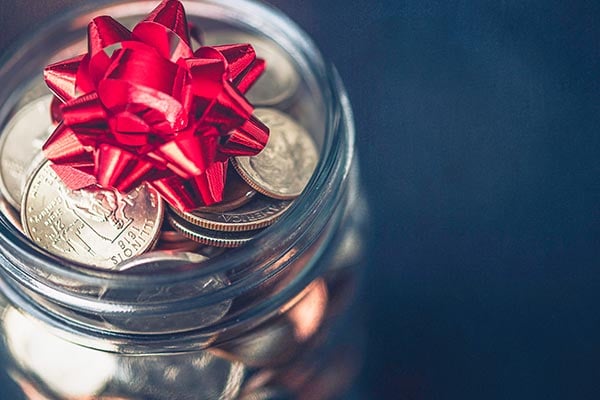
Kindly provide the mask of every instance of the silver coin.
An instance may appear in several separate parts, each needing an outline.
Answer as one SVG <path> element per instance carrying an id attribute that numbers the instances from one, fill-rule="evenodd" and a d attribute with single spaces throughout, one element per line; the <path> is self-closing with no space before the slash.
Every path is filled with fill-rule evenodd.
<path id="1" fill-rule="evenodd" d="M 51 133 L 53 126 L 50 113 L 50 104 L 52 100 L 52 95 L 47 95 L 31 102 L 21 108 L 10 120 L 2 132 L 2 141 L 0 145 L 0 190 L 9 203 L 19 210 L 24 186 L 27 179 L 27 171 L 36 156 L 41 150 L 44 143 Z"/>
<path id="2" fill-rule="evenodd" d="M 255 230 L 268 226 L 275 222 L 291 205 L 293 201 L 272 199 L 262 196 L 258 196 L 249 203 L 235 210 L 218 213 L 209 213 L 197 211 L 186 212 L 182 212 L 172 208 L 171 210 L 187 221 L 193 224 L 206 229 L 230 232 L 235 232 Z"/>
<path id="3" fill-rule="evenodd" d="M 242 363 L 225 360 L 205 351 L 198 351 L 189 353 L 139 356 L 124 356 L 120 358 L 119 373 L 119 379 L 115 384 L 115 390 L 121 395 L 128 397 L 133 394 L 144 399 L 161 400 L 205 400 L 209 399 L 230 400 L 237 399 L 246 373 L 246 368 Z"/>
<path id="4" fill-rule="evenodd" d="M 292 199 L 301 194 L 312 175 L 317 165 L 319 155 L 315 144 L 310 134 L 298 123 L 289 116 L 275 109 L 261 108 L 255 110 L 255 115 L 269 127 L 270 131 L 269 141 L 265 147 L 258 155 L 251 157 L 238 157 L 232 158 L 232 164 L 243 179 L 252 187 L 259 192 L 270 197 L 280 199 Z"/>
<path id="5" fill-rule="evenodd" d="M 164 211 L 163 201 L 156 191 L 145 184 L 125 195 L 111 190 L 105 190 L 98 187 L 70 190 L 55 173 L 49 161 L 44 161 L 32 175 L 25 188 L 21 211 L 21 220 L 25 233 L 40 247 L 61 258 L 81 264 L 106 269 L 113 269 L 126 260 L 145 252 L 153 246 L 159 235 Z"/>
<path id="6" fill-rule="evenodd" d="M 219 30 L 205 32 L 205 44 L 210 45 L 240 43 L 248 43 L 252 45 L 258 57 L 266 60 L 266 67 L 265 71 L 261 77 L 247 93 L 247 97 L 251 103 L 257 106 L 270 106 L 279 105 L 289 100 L 295 95 L 298 90 L 300 82 L 300 77 L 291 58 L 275 43 L 264 38 L 254 35 L 238 31 Z"/>
<path id="7" fill-rule="evenodd" d="M 276 320 L 270 321 L 250 332 L 247 332 L 238 338 L 212 348 L 211 351 L 218 356 L 233 361 L 237 361 L 241 362 L 245 365 L 256 368 L 273 367 L 283 365 L 291 360 L 298 352 L 301 348 L 301 344 L 295 339 L 293 325 L 284 317 L 280 317 Z"/>
<path id="8" fill-rule="evenodd" d="M 233 248 L 241 246 L 250 241 L 260 230 L 235 232 L 228 232 L 205 229 L 191 223 L 176 215 L 168 214 L 167 219 L 170 225 L 189 239 L 193 240 L 205 245 L 210 246 L 226 248 Z"/>
<path id="9" fill-rule="evenodd" d="M 117 315 L 105 316 L 104 320 L 112 325 L 115 330 L 131 332 L 160 333 L 183 331 L 209 326 L 222 319 L 229 312 L 232 302 L 230 297 L 216 303 L 175 314 L 168 314 L 132 315 L 125 313 Z M 173 283 L 150 285 L 140 290 L 125 287 L 108 289 L 101 297 L 104 301 L 143 304 L 183 301 L 209 295 L 219 291 L 229 285 L 229 281 L 225 274 L 216 274 L 202 277 L 192 281 L 188 280 Z M 200 264 L 210 259 L 197 253 L 174 251 L 152 251 L 126 261 L 118 265 L 116 270 L 122 273 L 130 275 L 171 275 L 191 269 L 199 268 Z"/>

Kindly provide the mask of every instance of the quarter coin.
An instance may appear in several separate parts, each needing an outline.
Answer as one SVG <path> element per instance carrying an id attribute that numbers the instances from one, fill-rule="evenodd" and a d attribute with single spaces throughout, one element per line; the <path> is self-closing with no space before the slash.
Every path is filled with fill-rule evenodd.
<path id="1" fill-rule="evenodd" d="M 289 100 L 295 95 L 298 90 L 300 82 L 300 76 L 295 67 L 294 63 L 284 50 L 275 43 L 259 36 L 237 31 L 221 30 L 216 31 L 207 31 L 205 34 L 205 41 L 206 45 L 212 45 L 238 43 L 248 43 L 252 45 L 258 57 L 266 60 L 266 68 L 264 73 L 260 78 L 250 89 L 247 94 L 247 97 L 252 104 L 259 106 L 270 106 L 279 105 Z"/>
<path id="2" fill-rule="evenodd" d="M 250 241 L 259 231 L 225 232 L 206 229 L 201 228 L 175 215 L 168 214 L 167 219 L 170 225 L 185 236 L 204 245 L 226 248 L 233 248 L 241 246 Z"/>
<path id="3" fill-rule="evenodd" d="M 297 122 L 289 116 L 277 110 L 268 108 L 257 108 L 254 114 L 270 128 L 269 140 L 266 146 L 258 155 L 251 157 L 235 157 L 231 159 L 235 169 L 248 184 L 259 192 L 269 197 L 280 199 L 292 199 L 301 194 L 313 173 L 318 161 L 318 150 L 310 134 Z"/>
<path id="4" fill-rule="evenodd" d="M 164 211 L 163 201 L 156 191 L 149 186 L 144 184 L 127 194 L 121 194 L 116 191 L 93 187 L 76 190 L 70 190 L 55 173 L 47 159 L 33 173 L 25 188 L 21 211 L 21 220 L 25 233 L 40 247 L 55 255 L 70 261 L 88 266 L 112 270 L 126 260 L 143 253 L 152 248 L 159 235 Z"/>
<path id="5" fill-rule="evenodd" d="M 112 325 L 113 329 L 123 332 L 166 333 L 181 332 L 208 326 L 213 324 L 222 319 L 229 311 L 233 300 L 229 296 L 203 307 L 195 307 L 188 310 L 175 313 L 144 313 L 133 315 L 126 313 L 121 313 L 103 317 L 105 321 Z M 128 286 L 110 288 L 102 294 L 101 299 L 105 301 L 143 305 L 160 304 L 185 301 L 213 294 L 227 287 L 230 283 L 225 274 L 217 273 L 203 276 L 192 279 L 179 280 L 145 285 L 138 290 Z M 152 251 L 130 259 L 118 265 L 115 270 L 128 276 L 163 276 L 170 277 L 175 274 L 203 267 L 202 263 L 208 261 L 208 257 L 193 252 L 169 251 Z"/>
<path id="6" fill-rule="evenodd" d="M 8 122 L 2 133 L 2 140 L 0 146 L 0 189 L 8 202 L 16 209 L 20 208 L 22 194 L 27 178 L 27 171 L 36 156 L 41 150 L 44 143 L 51 133 L 53 126 L 49 109 L 52 99 L 52 95 L 46 95 L 23 106 Z"/>
<path id="7" fill-rule="evenodd" d="M 131 392 L 146 400 L 202 400 L 209 399 L 230 400 L 237 399 L 244 379 L 247 375 L 245 366 L 239 362 L 233 362 L 217 357 L 207 351 L 192 351 L 194 352 L 140 356 L 125 356 L 120 359 L 121 363 L 114 387 L 120 393 L 124 393 L 128 399 Z"/>
<path id="8" fill-rule="evenodd" d="M 266 227 L 275 222 L 291 205 L 293 201 L 267 198 L 263 196 L 258 196 L 247 204 L 234 210 L 217 213 L 213 213 L 201 212 L 196 210 L 189 212 L 182 212 L 172 208 L 170 209 L 179 216 L 192 224 L 206 229 L 230 232 L 250 231 Z"/>

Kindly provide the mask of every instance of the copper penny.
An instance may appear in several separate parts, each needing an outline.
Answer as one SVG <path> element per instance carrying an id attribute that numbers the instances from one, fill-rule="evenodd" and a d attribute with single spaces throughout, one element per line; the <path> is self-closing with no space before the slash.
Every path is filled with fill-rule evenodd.
<path id="1" fill-rule="evenodd" d="M 185 236 L 204 245 L 226 248 L 233 248 L 241 246 L 250 241 L 256 235 L 258 231 L 227 232 L 204 229 L 193 224 L 192 224 L 176 215 L 168 214 L 167 219 L 171 226 L 180 232 Z"/>

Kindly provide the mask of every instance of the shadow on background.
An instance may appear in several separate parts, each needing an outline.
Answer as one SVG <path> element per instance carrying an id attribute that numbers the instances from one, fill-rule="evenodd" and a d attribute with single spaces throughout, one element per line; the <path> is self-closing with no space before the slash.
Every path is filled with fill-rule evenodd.
<path id="1" fill-rule="evenodd" d="M 434 398 L 589 398 L 598 394 L 600 346 L 599 288 L 600 154 L 600 37 L 597 2 L 534 2 L 396 1 L 354 2 L 312 2 L 305 9 L 277 2 L 303 25 L 336 63 L 346 83 L 355 108 L 362 165 L 373 215 L 372 263 L 368 280 L 370 351 L 365 372 L 371 398 L 429 399 Z"/>

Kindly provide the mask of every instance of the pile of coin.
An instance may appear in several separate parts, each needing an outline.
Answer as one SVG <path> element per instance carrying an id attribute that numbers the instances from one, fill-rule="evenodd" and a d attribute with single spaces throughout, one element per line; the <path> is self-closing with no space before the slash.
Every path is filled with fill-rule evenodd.
<path id="1" fill-rule="evenodd" d="M 166 205 L 151 185 L 145 184 L 126 194 L 93 185 L 72 191 L 73 183 L 86 177 L 73 172 L 70 182 L 61 180 L 55 171 L 60 167 L 45 159 L 40 149 L 55 127 L 50 111 L 52 96 L 47 94 L 21 104 L 2 130 L 0 146 L 0 210 L 10 222 L 32 240 L 39 248 L 68 261 L 101 269 L 120 270 L 132 258 L 151 251 L 170 251 L 195 252 L 211 258 L 227 249 L 243 245 L 281 217 L 305 188 L 318 162 L 319 153 L 311 134 L 290 115 L 282 111 L 293 99 L 299 89 L 300 78 L 288 56 L 272 42 L 235 31 L 206 32 L 206 44 L 242 42 L 253 43 L 259 56 L 267 59 L 267 71 L 247 95 L 255 105 L 264 107 L 255 109 L 255 115 L 270 128 L 270 137 L 267 145 L 259 155 L 252 157 L 235 157 L 230 159 L 223 202 L 184 213 Z"/>

